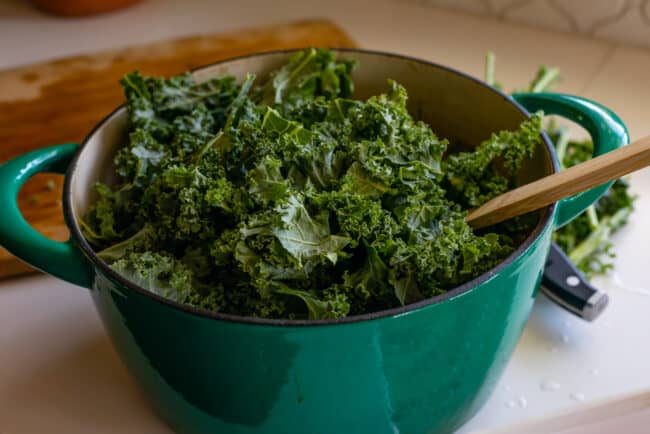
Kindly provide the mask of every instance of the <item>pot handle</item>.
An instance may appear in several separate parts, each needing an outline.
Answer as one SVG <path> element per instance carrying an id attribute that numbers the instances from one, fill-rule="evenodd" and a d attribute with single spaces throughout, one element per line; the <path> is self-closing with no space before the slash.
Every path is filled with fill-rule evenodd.
<path id="1" fill-rule="evenodd" d="M 56 277 L 77 285 L 90 288 L 92 283 L 92 267 L 72 239 L 62 242 L 50 240 L 35 230 L 23 217 L 17 203 L 18 192 L 26 181 L 39 172 L 47 172 L 64 174 L 78 148 L 77 144 L 64 144 L 32 151 L 0 165 L 0 203 L 3 208 L 1 212 L 2 216 L 0 227 L 0 245 L 17 257 L 30 265 Z"/>
<path id="2" fill-rule="evenodd" d="M 564 117 L 578 124 L 587 130 L 591 137 L 594 145 L 594 156 L 601 155 L 621 147 L 629 142 L 629 137 L 626 127 L 619 117 L 609 109 L 596 102 L 581 97 L 556 93 L 518 93 L 513 95 L 514 99 L 529 111 L 533 112 L 541 110 L 546 114 L 552 114 Z M 556 223 L 556 228 L 561 227 L 579 215 L 600 198 L 612 185 L 612 181 L 562 200 L 558 204 Z"/>

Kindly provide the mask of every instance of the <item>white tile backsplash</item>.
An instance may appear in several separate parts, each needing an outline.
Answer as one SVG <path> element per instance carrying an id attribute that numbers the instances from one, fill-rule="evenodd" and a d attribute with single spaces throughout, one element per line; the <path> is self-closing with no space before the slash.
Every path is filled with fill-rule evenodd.
<path id="1" fill-rule="evenodd" d="M 427 4 L 448 8 L 465 11 L 477 14 L 488 14 L 490 11 L 487 2 L 480 0 L 437 0 L 433 1 L 429 0 L 421 0 L 422 3 Z"/>
<path id="2" fill-rule="evenodd" d="M 500 17 L 509 9 L 518 5 L 526 3 L 526 0 L 485 0 L 491 13 Z"/>
<path id="3" fill-rule="evenodd" d="M 566 13 L 560 9 L 553 3 L 549 1 L 525 1 L 520 4 L 512 6 L 505 9 L 502 14 L 503 18 L 511 21 L 540 26 L 554 30 L 567 31 L 572 31 L 572 24 Z"/>
<path id="4" fill-rule="evenodd" d="M 650 25 L 645 15 L 644 8 L 648 2 L 642 5 L 640 1 L 630 1 L 625 10 L 618 18 L 602 25 L 595 29 L 595 35 L 620 42 L 633 44 L 643 40 L 650 47 Z"/>
<path id="5" fill-rule="evenodd" d="M 629 6 L 628 2 L 624 0 L 551 0 L 551 3 L 555 5 L 559 10 L 563 11 L 566 17 L 572 21 L 572 30 L 582 33 L 593 33 L 596 28 L 608 22 L 616 21 Z"/>
<path id="6" fill-rule="evenodd" d="M 561 31 L 572 32 L 594 37 L 623 43 L 650 47 L 650 0 L 411 0 L 426 5 L 458 10 L 475 14 L 492 16 L 497 19 Z"/>

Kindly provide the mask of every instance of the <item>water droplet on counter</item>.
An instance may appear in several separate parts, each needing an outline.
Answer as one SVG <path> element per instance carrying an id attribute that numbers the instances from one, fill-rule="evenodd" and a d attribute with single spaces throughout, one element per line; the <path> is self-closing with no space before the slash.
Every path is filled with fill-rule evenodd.
<path id="1" fill-rule="evenodd" d="M 585 396 L 583 393 L 579 392 L 575 392 L 570 395 L 570 398 L 576 401 L 578 401 L 580 402 L 585 400 Z"/>
<path id="2" fill-rule="evenodd" d="M 595 376 L 599 374 L 599 370 L 596 368 L 593 368 L 589 369 L 589 374 L 590 374 Z"/>
<path id="3" fill-rule="evenodd" d="M 511 392 L 512 390 L 511 386 L 507 385 L 504 385 L 504 390 L 507 392 Z"/>
<path id="4" fill-rule="evenodd" d="M 610 285 L 607 286 L 612 286 L 619 290 L 626 291 L 648 296 L 650 295 L 650 290 L 645 288 L 635 287 L 631 286 L 624 282 L 619 273 L 614 270 L 609 270 L 607 274 L 604 278 L 609 281 Z"/>
<path id="5" fill-rule="evenodd" d="M 513 400 L 508 400 L 510 401 L 505 402 L 506 407 L 510 408 L 514 408 L 516 406 L 516 402 Z"/>
<path id="6" fill-rule="evenodd" d="M 540 383 L 540 388 L 544 391 L 553 391 L 557 390 L 561 388 L 561 386 L 558 382 L 551 380 L 545 380 Z"/>
<path id="7" fill-rule="evenodd" d="M 520 407 L 523 409 L 527 408 L 528 404 L 528 403 L 527 399 L 523 396 L 519 396 L 517 401 Z"/>
<path id="8" fill-rule="evenodd" d="M 562 334 L 561 337 L 562 342 L 565 344 L 569 343 L 569 336 L 566 334 Z"/>
<path id="9" fill-rule="evenodd" d="M 562 321 L 562 325 L 566 328 L 569 328 L 571 325 L 570 321 L 566 319 Z"/>

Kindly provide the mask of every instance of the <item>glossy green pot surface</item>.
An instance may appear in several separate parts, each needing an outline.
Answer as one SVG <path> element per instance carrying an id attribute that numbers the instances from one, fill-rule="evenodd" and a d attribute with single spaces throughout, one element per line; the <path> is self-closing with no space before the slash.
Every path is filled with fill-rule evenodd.
<path id="1" fill-rule="evenodd" d="M 519 338 L 533 304 L 554 229 L 579 214 L 606 190 L 606 184 L 540 211 L 536 229 L 512 256 L 490 272 L 444 295 L 401 308 L 347 319 L 309 322 L 253 319 L 198 311 L 158 297 L 124 280 L 96 257 L 80 233 L 77 220 L 93 200 L 92 185 L 96 180 L 110 180 L 110 159 L 123 139 L 126 117 L 123 107 L 110 114 L 88 137 L 81 148 L 71 144 L 52 147 L 26 154 L 0 166 L 0 200 L 4 207 L 0 228 L 0 244 L 27 262 L 51 274 L 90 289 L 95 304 L 119 354 L 162 418 L 180 433 L 269 434 L 396 434 L 452 433 L 481 407 L 497 382 Z M 598 104 L 581 98 L 557 94 L 520 94 L 510 98 L 474 79 L 445 67 L 410 58 L 360 50 L 345 51 L 340 54 L 360 59 L 362 65 L 356 77 L 358 98 L 378 92 L 388 76 L 404 84 L 411 94 L 410 108 L 443 137 L 464 143 L 477 143 L 494 131 L 517 126 L 531 111 L 540 109 L 569 118 L 585 127 L 593 137 L 597 155 L 627 144 L 627 131 L 615 114 Z M 64 244 L 43 238 L 23 219 L 16 204 L 16 196 L 23 183 L 36 172 L 66 172 L 65 217 L 73 238 Z M 287 58 L 287 52 L 248 56 L 197 70 L 196 78 L 229 72 L 239 77 L 248 70 L 263 75 Z M 524 183 L 557 170 L 552 145 L 542 136 L 537 153 L 522 171 L 519 182 Z"/>

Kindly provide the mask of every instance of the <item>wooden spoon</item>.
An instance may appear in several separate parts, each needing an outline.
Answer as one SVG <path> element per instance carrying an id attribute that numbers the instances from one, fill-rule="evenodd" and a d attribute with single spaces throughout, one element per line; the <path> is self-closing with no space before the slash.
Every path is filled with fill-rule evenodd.
<path id="1" fill-rule="evenodd" d="M 559 200 L 615 179 L 650 165 L 650 135 L 621 148 L 607 153 L 525 185 L 500 195 L 468 213 L 466 220 L 473 228 L 480 228 L 492 225 L 503 221 L 541 208 Z"/>

